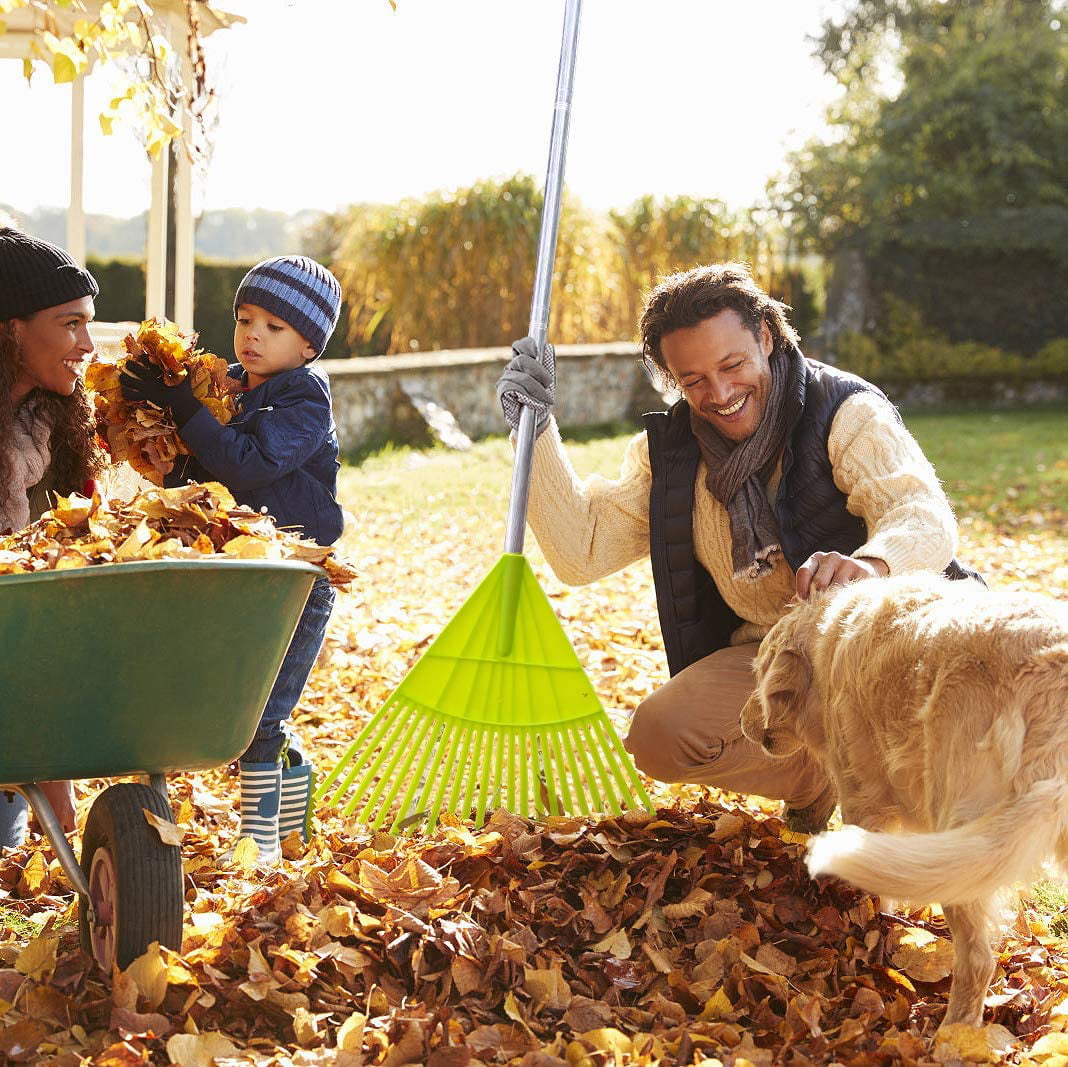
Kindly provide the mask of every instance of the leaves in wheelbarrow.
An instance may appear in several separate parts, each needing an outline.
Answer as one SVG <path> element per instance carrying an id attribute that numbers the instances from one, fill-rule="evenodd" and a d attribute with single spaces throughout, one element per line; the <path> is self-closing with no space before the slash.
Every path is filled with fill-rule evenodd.
<path id="1" fill-rule="evenodd" d="M 151 319 L 142 323 L 135 334 L 128 334 L 123 343 L 124 354 L 117 356 L 97 355 L 87 368 L 86 386 L 97 417 L 98 432 L 107 445 L 114 462 L 126 461 L 142 476 L 157 485 L 162 485 L 164 476 L 171 471 L 177 455 L 189 455 L 189 450 L 180 437 L 170 413 L 147 401 L 127 401 L 122 394 L 119 375 L 131 359 L 156 365 L 162 369 L 164 382 L 172 386 L 188 377 L 195 397 L 223 424 L 231 419 L 235 411 L 232 394 L 237 382 L 227 378 L 227 363 L 214 354 L 195 348 L 196 336 L 187 336 L 171 321 Z"/>
<path id="2" fill-rule="evenodd" d="M 333 549 L 297 537 L 294 533 L 277 528 L 269 516 L 237 504 L 228 490 L 219 483 L 210 482 L 171 489 L 148 489 L 127 502 L 105 500 L 96 492 L 91 499 L 76 495 L 57 497 L 55 507 L 25 529 L 0 539 L 0 575 L 75 568 L 140 560 L 195 559 L 216 556 L 249 559 L 299 560 L 323 567 L 334 586 L 345 587 L 356 577 L 355 569 L 335 556 Z"/>

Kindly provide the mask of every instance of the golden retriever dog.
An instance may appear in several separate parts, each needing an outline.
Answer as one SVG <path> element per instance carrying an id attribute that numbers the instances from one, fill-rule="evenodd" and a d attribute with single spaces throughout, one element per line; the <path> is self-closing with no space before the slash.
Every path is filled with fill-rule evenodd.
<path id="1" fill-rule="evenodd" d="M 1037 595 L 989 591 L 975 581 L 912 576 L 859 581 L 800 602 L 766 635 L 755 661 L 757 688 L 742 712 L 742 732 L 773 756 L 785 756 L 805 745 L 821 762 L 837 789 L 845 828 L 813 838 L 806 861 L 811 875 L 836 875 L 871 893 L 918 903 L 940 903 L 954 941 L 954 972 L 944 1024 L 981 1025 L 983 1000 L 996 965 L 989 941 L 991 908 L 998 890 L 1032 877 L 1045 859 L 1068 860 L 1068 606 Z"/>

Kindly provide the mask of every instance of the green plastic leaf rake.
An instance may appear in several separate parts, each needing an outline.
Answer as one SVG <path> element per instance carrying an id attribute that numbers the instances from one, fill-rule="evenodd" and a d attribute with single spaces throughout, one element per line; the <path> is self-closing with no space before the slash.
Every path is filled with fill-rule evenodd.
<path id="1" fill-rule="evenodd" d="M 505 553 L 356 739 L 320 787 L 318 796 L 327 793 L 350 763 L 352 767 L 336 787 L 333 804 L 354 787 L 342 812 L 379 829 L 392 812 L 394 830 L 401 822 L 426 819 L 432 828 L 443 809 L 483 823 L 487 808 L 502 806 L 522 815 L 620 813 L 637 797 L 649 804 L 637 774 L 524 555 Z"/>
<path id="2" fill-rule="evenodd" d="M 432 830 L 443 810 L 483 823 L 487 809 L 502 806 L 520 815 L 620 813 L 628 806 L 652 807 L 633 765 L 522 552 L 536 422 L 534 409 L 525 405 L 519 422 L 504 555 L 359 735 L 316 791 L 318 801 L 334 788 L 329 804 L 336 805 L 352 789 L 342 811 L 377 829 L 392 815 L 392 830 L 425 820 Z M 529 331 L 544 359 L 581 0 L 567 0 Z"/>

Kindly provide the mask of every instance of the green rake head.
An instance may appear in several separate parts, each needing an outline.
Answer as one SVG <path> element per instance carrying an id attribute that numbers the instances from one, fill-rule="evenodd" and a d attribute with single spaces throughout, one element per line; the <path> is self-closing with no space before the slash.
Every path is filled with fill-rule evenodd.
<path id="1" fill-rule="evenodd" d="M 633 765 L 524 556 L 506 552 L 359 735 L 316 792 L 317 801 L 333 789 L 329 803 L 336 806 L 348 792 L 342 812 L 379 829 L 392 816 L 391 829 L 425 819 L 432 830 L 442 810 L 483 823 L 487 809 L 500 806 L 523 816 L 567 814 L 621 813 L 628 806 L 652 807 Z"/>

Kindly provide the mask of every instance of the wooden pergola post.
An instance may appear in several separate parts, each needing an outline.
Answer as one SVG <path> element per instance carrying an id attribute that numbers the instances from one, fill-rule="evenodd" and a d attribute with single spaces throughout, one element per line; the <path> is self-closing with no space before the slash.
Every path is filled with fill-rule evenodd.
<path id="1" fill-rule="evenodd" d="M 174 209 L 175 236 L 174 259 L 174 319 L 186 329 L 194 327 L 194 222 L 192 210 L 192 165 L 183 145 L 179 147 L 176 157 Z M 151 193 L 145 254 L 146 286 L 145 317 L 166 315 L 170 151 L 164 150 L 151 164 Z M 86 223 L 84 205 L 85 139 L 85 74 L 75 79 L 71 88 L 70 165 L 70 201 L 67 214 L 66 246 L 72 257 L 84 266 L 86 255 Z M 189 94 L 193 89 L 193 74 L 184 40 L 189 30 L 184 0 L 154 0 L 153 8 L 158 29 L 169 39 L 179 60 L 181 81 Z M 22 60 L 35 56 L 31 46 L 37 31 L 37 13 L 31 8 L 18 8 L 6 15 L 7 29 L 0 37 L 0 57 Z M 215 4 L 201 3 L 198 8 L 201 37 L 245 21 L 243 17 L 222 11 Z M 93 18 L 99 11 L 101 0 L 85 0 L 86 12 L 55 11 L 60 33 L 69 33 L 75 17 Z M 94 323 L 94 334 L 99 344 L 119 339 L 124 331 L 109 328 L 109 323 Z M 192 121 L 185 108 L 176 118 L 187 132 Z"/>

